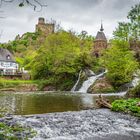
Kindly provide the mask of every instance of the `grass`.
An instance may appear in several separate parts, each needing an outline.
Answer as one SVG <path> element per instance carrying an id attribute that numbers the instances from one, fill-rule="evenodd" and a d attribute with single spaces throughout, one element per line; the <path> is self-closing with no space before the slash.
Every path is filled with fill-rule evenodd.
<path id="1" fill-rule="evenodd" d="M 36 81 L 28 80 L 13 80 L 9 79 L 11 80 L 7 79 L 9 80 L 2 78 L 0 78 L 0 88 L 12 88 L 20 85 L 27 84 L 36 84 L 37 82 Z"/>
<path id="2" fill-rule="evenodd" d="M 36 86 L 38 90 L 43 90 L 43 88 L 47 85 L 52 84 L 52 80 L 51 79 L 41 80 L 27 80 L 13 79 L 15 80 L 11 79 L 6 79 L 2 77 L 0 77 L 0 90 L 11 89 L 11 90 L 17 88 L 15 89 L 19 89 L 23 87 L 27 87 L 28 85 L 32 85 L 30 86 L 35 85 Z"/>

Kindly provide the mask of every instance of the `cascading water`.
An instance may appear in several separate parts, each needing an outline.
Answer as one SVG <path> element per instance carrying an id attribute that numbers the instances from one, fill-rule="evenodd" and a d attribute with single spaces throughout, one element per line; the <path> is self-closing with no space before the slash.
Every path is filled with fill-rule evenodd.
<path id="1" fill-rule="evenodd" d="M 106 73 L 106 71 L 98 75 L 93 75 L 95 76 L 87 77 L 89 78 L 85 81 L 84 82 L 82 85 L 82 86 L 78 91 L 78 92 L 87 93 L 88 88 L 92 85 L 95 81 Z M 92 70 L 91 72 L 93 73 Z"/>
<path id="2" fill-rule="evenodd" d="M 75 91 L 78 84 L 80 80 L 80 75 L 81 77 L 82 69 L 79 73 L 78 80 L 77 81 L 71 90 L 71 92 L 74 92 Z"/>
<path id="3" fill-rule="evenodd" d="M 139 84 L 140 80 L 139 76 L 137 74 L 134 79 L 132 81 L 132 86 L 135 87 Z"/>
<path id="4" fill-rule="evenodd" d="M 81 77 L 82 69 L 79 74 L 78 79 L 75 85 L 74 86 L 71 90 L 72 92 L 76 91 L 76 92 L 87 93 L 87 91 L 92 84 L 94 84 L 95 81 L 106 73 L 107 73 L 107 70 L 104 72 L 98 75 L 94 75 L 96 74 L 93 72 L 94 71 L 88 70 L 89 74 L 90 75 L 86 81 L 84 81 L 81 87 L 77 92 L 76 90 L 76 88 L 80 80 L 80 75 Z M 133 75 L 135 76 L 131 83 L 132 87 L 136 87 L 140 82 L 140 78 L 137 74 Z M 124 95 L 128 92 L 127 91 L 123 91 L 125 92 L 121 92 L 119 93 Z"/>

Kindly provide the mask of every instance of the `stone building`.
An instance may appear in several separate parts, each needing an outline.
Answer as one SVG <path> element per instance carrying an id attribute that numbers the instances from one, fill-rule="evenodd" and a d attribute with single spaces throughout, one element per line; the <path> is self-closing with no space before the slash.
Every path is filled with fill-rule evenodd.
<path id="1" fill-rule="evenodd" d="M 9 50 L 2 48 L 0 48 L 0 75 L 15 75 L 17 73 L 19 66 L 16 62 L 13 56 L 10 52 Z"/>
<path id="2" fill-rule="evenodd" d="M 107 39 L 103 31 L 104 31 L 103 26 L 101 23 L 101 28 L 99 32 L 98 30 L 98 32 L 95 39 L 94 44 L 94 51 L 93 52 L 96 57 L 99 57 L 100 56 L 102 51 L 107 48 Z"/>
<path id="3" fill-rule="evenodd" d="M 47 35 L 54 33 L 55 24 L 53 23 L 45 23 L 45 19 L 41 17 L 38 19 L 38 24 L 36 26 L 36 32 L 40 32 L 44 34 L 45 36 L 49 36 Z"/>

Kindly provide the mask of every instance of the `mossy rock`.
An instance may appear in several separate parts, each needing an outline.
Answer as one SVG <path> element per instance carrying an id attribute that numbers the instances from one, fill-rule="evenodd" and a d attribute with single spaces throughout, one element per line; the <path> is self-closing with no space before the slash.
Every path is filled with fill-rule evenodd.
<path id="1" fill-rule="evenodd" d="M 138 85 L 134 88 L 130 89 L 127 93 L 126 96 L 131 97 L 139 97 L 140 99 L 140 84 Z"/>
<path id="2" fill-rule="evenodd" d="M 99 93 L 110 93 L 115 92 L 115 90 L 113 86 L 111 84 L 106 77 L 103 77 L 99 79 L 92 85 L 90 87 L 88 90 L 88 93 L 96 94 Z"/>

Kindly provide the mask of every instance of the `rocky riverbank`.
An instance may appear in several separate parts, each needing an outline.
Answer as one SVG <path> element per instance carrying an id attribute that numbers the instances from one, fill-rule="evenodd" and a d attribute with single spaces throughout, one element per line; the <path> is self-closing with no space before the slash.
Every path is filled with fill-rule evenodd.
<path id="1" fill-rule="evenodd" d="M 140 121 L 138 118 L 130 116 L 131 115 L 126 115 L 119 113 L 111 112 L 110 110 L 106 109 L 98 109 L 96 110 L 88 110 L 76 112 L 75 112 L 53 113 L 40 115 L 20 116 L 13 116 L 9 119 L 8 117 L 8 123 L 16 123 L 20 124 L 25 127 L 29 128 L 29 127 L 36 131 L 37 135 L 31 140 L 47 140 L 45 139 L 54 140 L 106 140 L 139 140 L 140 138 Z M 6 117 L 5 120 L 7 119 Z"/>

